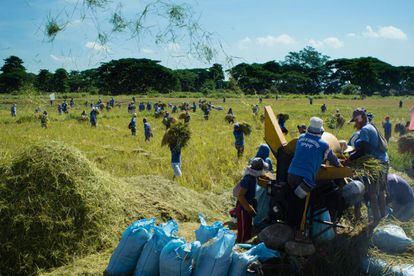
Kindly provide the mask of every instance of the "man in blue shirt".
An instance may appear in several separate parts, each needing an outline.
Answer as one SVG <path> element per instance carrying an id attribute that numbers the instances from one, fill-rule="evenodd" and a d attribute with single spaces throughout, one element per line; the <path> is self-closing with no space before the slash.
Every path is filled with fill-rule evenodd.
<path id="1" fill-rule="evenodd" d="M 390 116 L 386 116 L 385 119 L 385 120 L 382 124 L 382 125 L 384 129 L 384 136 L 388 143 L 389 141 L 389 140 L 392 134 L 392 124 L 390 122 Z"/>
<path id="2" fill-rule="evenodd" d="M 379 132 L 373 124 L 369 123 L 365 108 L 357 108 L 354 112 L 350 122 L 354 122 L 354 126 L 359 132 L 358 138 L 355 142 L 355 151 L 351 154 L 347 163 L 366 155 L 369 155 L 379 160 L 383 166 L 378 179 L 378 183 L 369 186 L 368 190 L 374 222 L 374 223 L 378 223 L 380 219 L 386 215 L 385 209 L 386 205 L 385 198 L 387 187 L 387 177 L 389 165 L 388 154 L 387 155 L 386 145 L 384 145 Z"/>
<path id="3" fill-rule="evenodd" d="M 393 174 L 389 174 L 387 180 L 388 194 L 387 201 L 393 209 L 393 215 L 397 218 L 402 221 L 407 221 L 414 217 L 414 193 L 413 189 L 404 179 L 397 175 Z"/>
<path id="4" fill-rule="evenodd" d="M 316 185 L 316 176 L 324 160 L 327 159 L 331 165 L 338 167 L 340 166 L 339 160 L 335 155 L 327 142 L 323 141 L 321 137 L 324 131 L 323 126 L 323 120 L 317 117 L 312 117 L 308 128 L 306 134 L 302 134 L 298 139 L 293 159 L 288 171 L 288 185 L 289 189 L 286 195 L 288 206 L 287 223 L 296 230 L 296 239 L 300 238 L 302 233 L 299 232 L 301 222 L 305 205 L 305 198 L 308 194 Z"/>
<path id="5" fill-rule="evenodd" d="M 179 177 L 182 175 L 181 168 L 181 148 L 178 146 L 170 146 L 171 156 L 171 164 L 174 174 L 173 179 L 177 178 L 175 177 Z"/>
<path id="6" fill-rule="evenodd" d="M 131 131 L 132 136 L 136 136 L 136 129 L 137 131 L 136 124 L 136 119 L 137 115 L 138 114 L 134 113 L 129 124 L 129 128 Z"/>
<path id="7" fill-rule="evenodd" d="M 11 108 L 11 115 L 12 117 L 16 117 L 17 112 L 17 108 L 16 104 L 13 104 Z"/>
<path id="8" fill-rule="evenodd" d="M 237 155 L 239 158 L 243 155 L 244 149 L 244 135 L 239 123 L 235 123 L 234 126 L 233 134 L 235 139 L 235 147 L 237 151 Z"/>
<path id="9" fill-rule="evenodd" d="M 143 118 L 144 129 L 145 141 L 150 141 L 151 137 L 153 136 L 150 124 L 148 123 L 146 118 Z"/>

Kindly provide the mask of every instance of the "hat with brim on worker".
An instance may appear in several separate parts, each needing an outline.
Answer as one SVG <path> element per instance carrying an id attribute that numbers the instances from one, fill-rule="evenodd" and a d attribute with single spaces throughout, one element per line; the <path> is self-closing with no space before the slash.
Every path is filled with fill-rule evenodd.
<path id="1" fill-rule="evenodd" d="M 321 118 L 317 117 L 313 117 L 310 119 L 310 123 L 308 129 L 307 127 L 307 132 L 312 133 L 310 134 L 315 134 L 319 135 L 323 134 L 324 130 L 323 125 L 323 121 Z"/>
<path id="2" fill-rule="evenodd" d="M 354 110 L 352 116 L 351 120 L 349 122 L 351 123 L 356 121 L 357 119 L 365 117 L 367 118 L 367 114 L 365 109 L 363 108 L 358 108 Z"/>
<path id="3" fill-rule="evenodd" d="M 257 171 L 261 171 L 268 170 L 269 166 L 262 158 L 257 157 L 252 159 L 248 167 L 253 170 Z"/>
<path id="4" fill-rule="evenodd" d="M 346 154 L 347 153 L 352 152 L 354 149 L 354 147 L 350 145 L 349 146 L 346 140 L 340 140 L 337 142 L 339 142 L 341 149 L 342 153 Z"/>

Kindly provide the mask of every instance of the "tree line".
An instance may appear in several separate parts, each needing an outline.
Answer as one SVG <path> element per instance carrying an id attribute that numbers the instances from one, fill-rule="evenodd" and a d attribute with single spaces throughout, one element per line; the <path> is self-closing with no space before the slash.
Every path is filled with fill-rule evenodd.
<path id="1" fill-rule="evenodd" d="M 408 66 L 393 66 L 373 57 L 366 57 L 347 59 L 331 59 L 309 46 L 297 52 L 291 52 L 281 61 L 269 61 L 265 63 L 241 63 L 227 70 L 228 77 L 226 81 L 222 64 L 214 64 L 208 68 L 181 69 L 173 70 L 161 65 L 158 60 L 127 58 L 102 63 L 99 67 L 82 71 L 67 71 L 62 67 L 53 72 L 43 69 L 36 74 L 26 72 L 23 62 L 19 57 L 11 56 L 5 59 L 0 73 L 0 93 L 9 93 L 19 91 L 26 87 L 34 88 L 41 92 L 85 92 L 117 95 L 122 94 L 141 94 L 153 91 L 160 93 L 168 93 L 174 91 L 197 92 L 208 92 L 221 89 L 237 91 L 247 94 L 289 93 L 298 94 L 361 94 L 369 96 L 375 94 L 379 94 L 383 96 L 394 95 L 414 95 L 414 67 Z"/>

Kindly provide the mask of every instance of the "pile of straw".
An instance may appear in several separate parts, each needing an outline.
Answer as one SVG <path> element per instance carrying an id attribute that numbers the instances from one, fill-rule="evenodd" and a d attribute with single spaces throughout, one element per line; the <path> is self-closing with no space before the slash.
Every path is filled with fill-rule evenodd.
<path id="1" fill-rule="evenodd" d="M 113 225 L 118 225 L 123 218 L 123 211 L 118 199 L 111 187 L 115 181 L 99 171 L 75 149 L 56 142 L 44 144 L 37 144 L 22 151 L 12 160 L 10 164 L 0 170 L 2 185 L 0 185 L 0 269 L 5 275 L 32 274 L 36 271 L 37 267 L 46 268 L 57 266 L 69 261 L 73 256 L 93 252 L 108 245 L 111 241 L 114 230 Z"/>
<path id="2" fill-rule="evenodd" d="M 381 176 L 382 176 L 383 166 L 379 160 L 374 158 L 370 156 L 365 156 L 355 160 L 350 163 L 350 167 L 354 170 L 354 177 L 357 178 L 361 178 L 365 176 L 369 178 L 371 185 L 377 185 Z"/>
<path id="3" fill-rule="evenodd" d="M 163 146 L 167 145 L 173 148 L 177 147 L 182 148 L 186 147 L 191 136 L 191 134 L 188 125 L 181 122 L 176 124 L 175 124 L 168 129 L 165 133 L 163 137 L 161 145 Z"/>

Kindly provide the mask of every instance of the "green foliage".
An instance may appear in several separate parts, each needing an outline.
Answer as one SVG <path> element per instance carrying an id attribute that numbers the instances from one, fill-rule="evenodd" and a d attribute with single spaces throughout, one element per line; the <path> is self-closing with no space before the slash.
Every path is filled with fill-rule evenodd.
<path id="1" fill-rule="evenodd" d="M 8 93 L 18 91 L 24 87 L 30 80 L 30 76 L 26 73 L 26 69 L 23 65 L 23 61 L 19 57 L 15 56 L 11 56 L 3 60 L 5 61 L 4 65 L 0 69 L 3 72 L 0 75 L 0 93 Z"/>
<path id="2" fill-rule="evenodd" d="M 345 95 L 359 95 L 360 93 L 360 87 L 356 85 L 352 84 L 348 84 L 343 86 L 342 85 L 340 92 Z"/>

